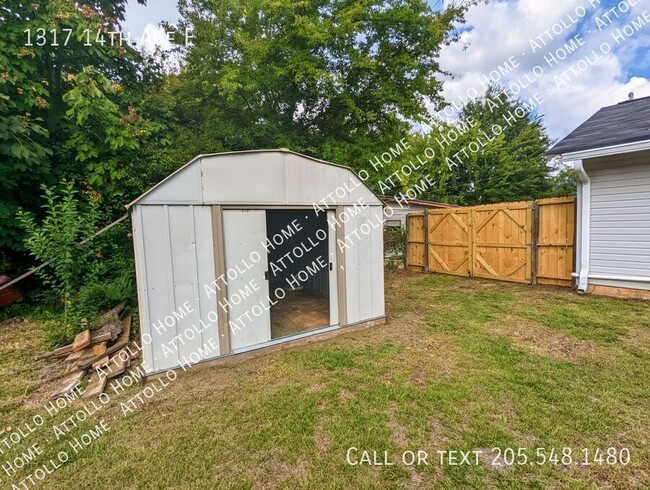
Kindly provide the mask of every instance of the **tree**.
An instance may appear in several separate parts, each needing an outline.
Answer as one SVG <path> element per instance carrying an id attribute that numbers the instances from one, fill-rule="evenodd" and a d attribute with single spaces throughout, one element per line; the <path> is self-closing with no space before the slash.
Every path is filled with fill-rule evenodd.
<path id="1" fill-rule="evenodd" d="M 186 65 L 178 80 L 186 98 L 186 108 L 180 112 L 202 150 L 286 147 L 335 161 L 363 166 L 378 147 L 391 144 L 409 131 L 411 121 L 430 121 L 429 105 L 439 106 L 442 102 L 439 77 L 442 72 L 437 59 L 441 46 L 455 40 L 454 26 L 464 20 L 464 13 L 472 1 L 434 11 L 425 0 L 370 0 L 366 2 L 334 0 L 301 1 L 289 0 L 213 1 L 207 0 L 180 0 L 180 10 L 184 20 L 179 27 L 193 29 L 194 45 L 188 48 Z"/>
<path id="2" fill-rule="evenodd" d="M 529 103 L 514 97 L 495 86 L 488 89 L 484 96 L 467 103 L 460 112 L 458 121 L 452 123 L 438 122 L 430 133 L 413 134 L 409 138 L 411 148 L 403 161 L 414 160 L 417 155 L 423 155 L 425 147 L 433 149 L 436 155 L 421 168 L 420 174 L 428 174 L 435 183 L 417 197 L 461 205 L 474 205 L 508 201 L 527 200 L 545 197 L 552 193 L 553 185 L 544 153 L 550 143 L 541 118 Z M 404 192 L 413 187 L 420 175 L 405 179 L 393 192 Z"/>
<path id="3" fill-rule="evenodd" d="M 137 113 L 137 108 L 144 86 L 157 75 L 150 65 L 130 46 L 109 33 L 119 31 L 119 24 L 123 19 L 126 0 L 88 0 L 76 2 L 65 0 L 47 0 L 40 2 L 24 2 L 20 0 L 6 0 L 0 8 L 0 157 L 0 246 L 19 250 L 21 233 L 14 219 L 17 208 L 39 211 L 40 199 L 35 193 L 25 191 L 42 183 L 52 184 L 66 178 L 88 185 L 109 199 L 116 194 L 140 143 L 159 129 Z"/>

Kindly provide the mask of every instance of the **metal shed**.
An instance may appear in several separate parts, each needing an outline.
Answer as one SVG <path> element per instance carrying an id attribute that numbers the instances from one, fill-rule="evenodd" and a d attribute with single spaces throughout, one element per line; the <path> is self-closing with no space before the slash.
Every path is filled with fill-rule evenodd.
<path id="1" fill-rule="evenodd" d="M 574 274 L 578 291 L 650 299 L 650 97 L 635 99 L 630 93 L 630 100 L 601 109 L 552 148 L 547 154 L 558 155 L 575 168 L 578 178 L 577 200 L 576 259 L 577 269 Z"/>
<path id="2" fill-rule="evenodd" d="M 144 367 L 149 374 L 264 347 L 343 327 L 384 320 L 383 225 L 383 202 L 351 169 L 282 149 L 200 155 L 128 205 L 132 220 Z"/>

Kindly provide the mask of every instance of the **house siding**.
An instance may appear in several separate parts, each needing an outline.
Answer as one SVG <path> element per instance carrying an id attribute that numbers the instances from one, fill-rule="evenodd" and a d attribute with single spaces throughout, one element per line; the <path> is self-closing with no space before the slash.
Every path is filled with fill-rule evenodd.
<path id="1" fill-rule="evenodd" d="M 585 167 L 591 179 L 590 254 L 590 276 L 630 276 L 627 280 L 590 279 L 590 284 L 641 289 L 650 289 L 650 282 L 631 280 L 635 278 L 650 278 L 650 152 L 639 152 L 631 154 L 585 161 Z"/>

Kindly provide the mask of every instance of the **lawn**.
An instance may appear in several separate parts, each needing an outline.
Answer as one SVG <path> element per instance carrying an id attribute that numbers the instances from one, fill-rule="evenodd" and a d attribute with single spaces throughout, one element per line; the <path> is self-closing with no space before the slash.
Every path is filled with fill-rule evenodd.
<path id="1" fill-rule="evenodd" d="M 380 488 L 648 488 L 650 484 L 650 307 L 647 303 L 580 296 L 566 289 L 519 285 L 437 275 L 389 273 L 386 284 L 388 324 L 352 332 L 313 345 L 262 356 L 237 365 L 189 369 L 124 416 L 120 404 L 143 390 L 137 385 L 120 394 L 58 441 L 51 430 L 81 407 L 80 401 L 49 419 L 11 449 L 4 448 L 3 459 L 41 440 L 43 452 L 11 479 L 0 470 L 0 486 L 18 481 L 66 449 L 71 459 L 36 484 L 42 488 Z M 34 354 L 45 350 L 38 322 L 11 320 L 0 325 L 0 411 L 3 426 L 19 427 L 42 410 L 47 379 L 52 377 L 51 361 L 33 361 Z M 79 437 L 102 419 L 111 429 L 77 454 L 68 446 L 69 437 Z M 527 464 L 493 465 L 494 448 L 525 448 L 518 460 Z M 473 451 L 469 465 L 440 464 L 438 451 Z M 349 465 L 345 458 L 351 446 L 350 459 L 357 463 L 364 450 L 377 452 L 381 463 L 385 452 L 391 465 Z M 405 451 L 426 451 L 428 464 L 406 465 L 401 459 Z M 629 464 L 607 464 L 606 448 L 614 448 L 617 455 L 631 454 Z M 571 464 L 561 464 L 564 447 L 571 448 Z"/>

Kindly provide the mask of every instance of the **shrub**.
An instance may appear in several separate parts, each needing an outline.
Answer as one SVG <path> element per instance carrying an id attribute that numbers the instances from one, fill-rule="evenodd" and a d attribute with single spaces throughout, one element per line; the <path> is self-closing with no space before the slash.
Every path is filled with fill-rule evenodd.
<path id="1" fill-rule="evenodd" d="M 45 215 L 40 224 L 32 213 L 21 210 L 17 213 L 19 224 L 26 232 L 25 245 L 31 256 L 42 262 L 46 262 L 50 265 L 39 270 L 38 274 L 64 302 L 64 323 L 69 326 L 76 319 L 72 312 L 73 295 L 83 280 L 93 253 L 91 242 L 84 243 L 96 230 L 98 215 L 98 201 L 94 198 L 81 199 L 72 182 L 64 181 L 59 189 L 42 186 L 43 191 Z"/>
<path id="2" fill-rule="evenodd" d="M 406 230 L 401 227 L 384 227 L 384 256 L 394 258 L 404 257 L 406 248 Z"/>

